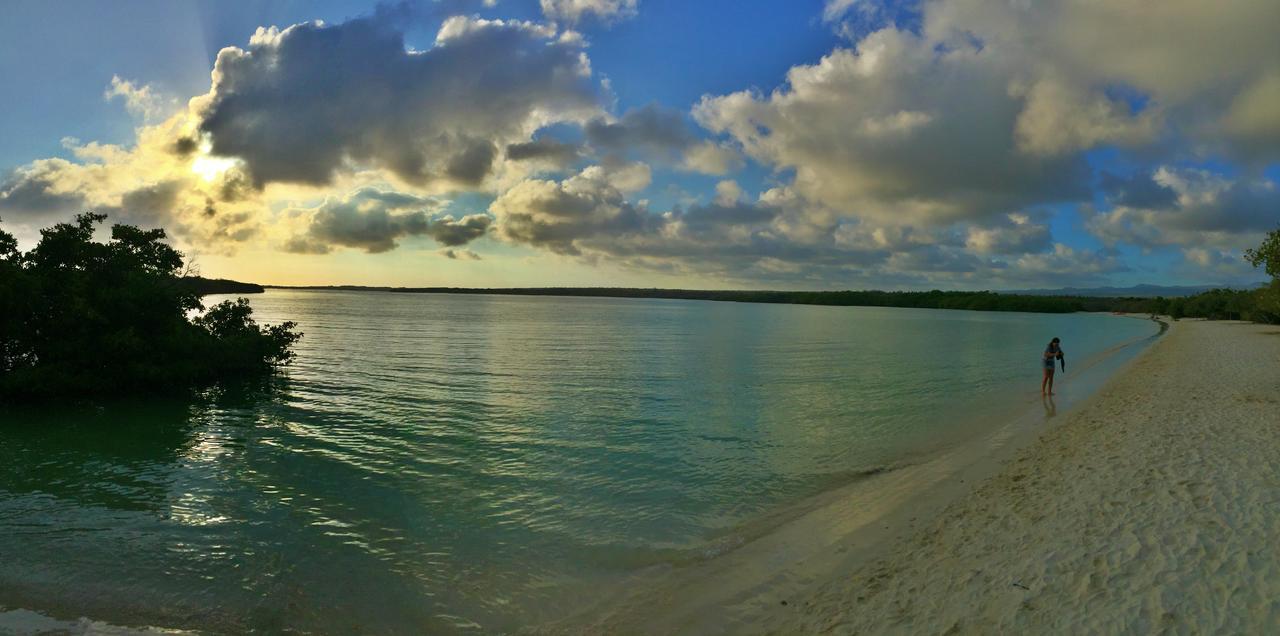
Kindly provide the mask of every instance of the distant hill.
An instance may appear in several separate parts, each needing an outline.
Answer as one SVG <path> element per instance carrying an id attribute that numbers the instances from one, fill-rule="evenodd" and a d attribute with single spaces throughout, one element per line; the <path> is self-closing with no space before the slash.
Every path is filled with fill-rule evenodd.
<path id="1" fill-rule="evenodd" d="M 1114 298 L 1123 297 L 1153 298 L 1162 296 L 1167 298 L 1192 296 L 1215 289 L 1243 289 L 1247 290 L 1262 286 L 1263 282 L 1252 286 L 1232 286 L 1228 285 L 1206 286 L 1166 286 L 1143 284 L 1127 287 L 1074 288 L 1009 290 L 998 292 L 1003 294 L 1049 296 L 1100 297 Z"/>
<path id="2" fill-rule="evenodd" d="M 213 294 L 256 294 L 264 292 L 264 286 L 225 279 L 209 279 L 201 277 L 194 277 L 188 276 L 181 279 L 184 285 L 189 286 L 201 296 Z"/>

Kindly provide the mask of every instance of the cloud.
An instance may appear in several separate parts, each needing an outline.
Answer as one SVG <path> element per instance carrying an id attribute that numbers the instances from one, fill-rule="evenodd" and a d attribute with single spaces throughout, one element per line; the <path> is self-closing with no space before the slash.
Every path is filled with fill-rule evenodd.
<path id="1" fill-rule="evenodd" d="M 1043 213 L 1012 213 L 987 220 L 981 225 L 961 223 L 933 229 L 855 219 L 838 219 L 826 225 L 812 223 L 824 215 L 809 208 L 811 204 L 787 187 L 772 188 L 751 201 L 733 180 L 718 183 L 716 200 L 659 212 L 629 200 L 612 182 L 606 167 L 593 166 L 563 181 L 527 180 L 500 196 L 490 207 L 498 236 L 507 241 L 545 249 L 588 264 L 601 263 L 665 274 L 680 274 L 720 280 L 727 284 L 817 286 L 999 288 L 1030 284 L 1101 282 L 1110 274 L 1127 270 L 1115 252 L 1082 250 L 1053 242 Z"/>
<path id="2" fill-rule="evenodd" d="M 1051 247 L 1051 233 L 1046 225 L 1034 222 L 1030 215 L 1019 213 L 1013 213 L 984 226 L 973 225 L 968 228 L 966 246 L 974 252 L 981 254 L 1021 254 L 1039 252 Z"/>
<path id="3" fill-rule="evenodd" d="M 103 97 L 109 100 L 116 98 L 122 99 L 128 112 L 133 115 L 147 121 L 156 120 L 177 110 L 175 100 L 163 98 L 149 85 L 138 85 L 132 82 L 122 79 L 117 75 L 113 75 L 110 85 L 104 92 Z"/>
<path id="4" fill-rule="evenodd" d="M 620 234 L 639 230 L 643 225 L 646 214 L 626 201 L 622 191 L 613 182 L 610 173 L 600 166 L 592 166 L 561 182 L 546 180 L 526 180 L 503 193 L 490 205 L 489 210 L 495 217 L 499 234 L 509 240 L 551 250 L 556 253 L 574 255 L 581 254 L 577 241 L 597 234 Z"/>
<path id="5" fill-rule="evenodd" d="M 908 216 L 916 223 L 940 223 L 1006 213 L 1031 205 L 1085 200 L 1089 175 L 1080 153 L 1103 145 L 1148 150 L 1158 143 L 1175 152 L 1214 148 L 1259 162 L 1280 157 L 1280 66 L 1270 25 L 1280 22 L 1280 4 L 1237 2 L 1226 8 L 1185 2 L 1151 4 L 1133 1 L 1013 3 L 991 0 L 923 4 L 919 33 L 886 26 L 855 40 L 850 48 L 836 48 L 815 65 L 792 67 L 784 86 L 768 94 L 748 91 L 704 98 L 693 112 L 701 125 L 738 141 L 750 156 L 779 170 L 794 170 L 798 192 L 852 217 Z M 883 13 L 880 2 L 831 0 L 823 15 L 829 20 Z"/>
<path id="6" fill-rule="evenodd" d="M 1272 180 L 1246 178 L 1233 179 L 1202 170 L 1161 167 L 1149 175 L 1149 181 L 1175 195 L 1171 199 L 1162 194 L 1157 196 L 1134 196 L 1129 191 L 1114 200 L 1114 208 L 1101 212 L 1091 211 L 1086 214 L 1086 225 L 1090 232 L 1108 244 L 1129 243 L 1145 248 L 1176 246 L 1212 247 L 1222 249 L 1239 249 L 1256 245 L 1265 232 L 1275 228 L 1277 221 L 1276 210 L 1280 209 L 1280 187 Z M 1142 182 L 1142 177 L 1135 177 L 1135 181 Z"/>
<path id="7" fill-rule="evenodd" d="M 1158 132 L 1161 141 L 1201 145 L 1252 161 L 1273 161 L 1280 152 L 1280 135 L 1258 141 L 1240 133 L 1276 129 L 1273 82 L 1280 70 L 1273 25 L 1280 22 L 1280 4 L 1269 2 L 1243 2 L 1220 5 L 1181 1 L 1152 4 L 1136 0 L 1012 3 L 989 0 L 959 0 L 926 5 L 923 31 L 927 40 L 941 44 L 961 40 L 975 40 L 1010 70 L 1008 75 L 1026 86 L 1048 81 L 1057 85 L 1046 95 L 1049 111 L 1037 129 L 1052 136 L 1055 121 L 1069 146 L 1085 147 L 1093 137 L 1131 144 Z M 1105 98 L 1116 90 L 1137 99 Z M 1126 105 L 1143 111 L 1126 118 Z"/>
<path id="8" fill-rule="evenodd" d="M 1257 79 L 1234 98 L 1223 121 L 1224 129 L 1234 144 L 1246 157 L 1264 159 L 1275 159 L 1276 149 L 1280 148 L 1280 67 Z"/>
<path id="9" fill-rule="evenodd" d="M 512 161 L 541 161 L 557 167 L 565 166 L 573 163 L 580 157 L 581 149 L 578 145 L 562 142 L 548 137 L 544 137 L 533 141 L 509 144 L 506 148 L 506 158 Z"/>
<path id="10" fill-rule="evenodd" d="M 466 244 L 484 235 L 488 230 L 491 220 L 487 215 L 471 215 L 458 219 L 448 215 L 433 220 L 431 215 L 446 204 L 434 198 L 371 188 L 362 188 L 340 198 L 329 198 L 315 208 L 296 208 L 286 211 L 289 215 L 306 219 L 306 229 L 292 237 L 283 245 L 286 252 L 320 254 L 328 253 L 338 246 L 361 249 L 369 253 L 381 253 L 395 249 L 399 238 L 426 235 L 442 245 L 454 247 Z"/>
<path id="11" fill-rule="evenodd" d="M 40 218 L 46 213 L 65 214 L 85 205 L 84 197 L 76 190 L 60 187 L 58 182 L 62 171 L 72 164 L 64 159 L 51 159 L 39 160 L 17 170 L 5 181 L 0 186 L 0 210 L 16 213 L 20 218 L 24 216 Z"/>
<path id="12" fill-rule="evenodd" d="M 575 259 L 725 281 L 823 286 L 990 287 L 1089 282 L 1125 269 L 1115 245 L 1180 250 L 1187 267 L 1224 272 L 1236 254 L 1274 226 L 1278 195 L 1271 169 L 1280 155 L 1280 68 L 1272 32 L 1280 11 L 1275 3 L 1024 2 L 953 0 L 911 6 L 906 26 L 893 24 L 902 11 L 878 0 L 828 0 L 822 15 L 845 40 L 815 63 L 794 66 L 778 88 L 705 96 L 688 114 L 654 103 L 617 114 L 605 109 L 611 89 L 592 72 L 583 35 L 553 25 L 462 17 L 445 18 L 429 49 L 407 49 L 401 30 L 420 8 L 400 4 L 341 24 L 262 28 L 243 46 L 220 51 L 209 91 L 163 122 L 164 101 L 147 85 L 115 77 L 106 92 L 141 120 L 133 145 L 68 142 L 68 157 L 33 161 L 0 179 L 0 211 L 9 223 L 32 225 L 88 208 L 109 211 L 116 220 L 166 226 L 196 249 L 229 249 L 249 239 L 299 252 L 323 253 L 343 248 L 385 253 L 411 237 L 430 237 L 452 260 L 479 256 L 461 247 L 488 236 Z M 544 0 L 545 16 L 562 24 L 612 22 L 637 13 L 632 0 Z M 1058 243 L 1050 231 L 1048 209 L 1059 203 L 1079 205 L 1086 228 L 1108 247 L 1093 251 Z M 457 192 L 483 192 L 487 214 L 446 215 Z M 431 5 L 433 18 L 471 6 L 451 0 Z M 667 179 L 671 168 L 721 177 Z M 642 194 L 653 188 L 657 201 L 678 201 L 659 209 Z"/>
<path id="13" fill-rule="evenodd" d="M 478 254 L 470 250 L 451 249 L 444 249 L 439 252 L 442 256 L 452 260 L 462 260 L 477 261 L 482 260 L 482 257 Z"/>
<path id="14" fill-rule="evenodd" d="M 205 251 L 226 252 L 259 233 L 261 201 L 240 191 L 235 185 L 239 179 L 237 170 L 231 165 L 206 181 L 191 170 L 195 157 L 173 153 L 173 140 L 182 137 L 183 117 L 177 114 L 165 122 L 139 127 L 134 147 L 94 143 L 64 142 L 74 160 L 60 158 L 40 159 L 16 169 L 0 183 L 0 209 L 7 223 L 33 229 L 87 210 L 108 214 L 111 222 L 135 224 L 147 227 L 165 227 L 174 238 Z"/>
<path id="15" fill-rule="evenodd" d="M 1136 146 L 1155 140 L 1161 120 L 1159 110 L 1152 108 L 1136 114 L 1126 102 L 1110 98 L 1101 91 L 1072 85 L 1054 77 L 1043 77 L 1028 86 L 1013 84 L 1010 91 L 1026 101 L 1015 122 L 1015 136 L 1019 150 L 1035 155 L 1054 155 L 1085 150 L 1104 144 Z"/>
<path id="16" fill-rule="evenodd" d="M 282 218 L 274 211 L 325 195 L 330 187 L 341 192 L 369 185 L 389 186 L 419 197 L 454 190 L 493 190 L 522 178 L 528 171 L 571 159 L 571 149 L 532 139 L 544 124 L 586 122 L 602 112 L 581 39 L 540 24 L 460 18 L 445 19 L 433 46 L 425 51 L 406 50 L 398 28 L 412 11 L 402 5 L 339 25 L 303 24 L 284 29 L 260 28 L 245 49 L 230 47 L 220 52 L 209 91 L 160 123 L 151 121 L 160 100 L 151 88 L 116 77 L 106 94 L 145 118 L 130 146 L 64 141 L 71 157 L 35 160 L 0 177 L 0 210 L 9 225 L 30 228 L 89 208 L 109 213 L 113 221 L 165 226 L 185 249 L 226 253 L 253 237 L 305 251 L 324 251 L 344 242 L 375 251 L 421 229 L 412 218 L 387 217 L 387 231 L 369 227 L 367 236 L 332 219 L 314 235 L 291 232 L 295 218 Z M 428 233 L 450 242 L 476 234 L 477 220 L 430 223 Z M 324 240 L 327 226 L 336 241 Z"/>
<path id="17" fill-rule="evenodd" d="M 1241 251 L 1196 247 L 1182 248 L 1183 261 L 1177 269 L 1181 274 L 1190 278 L 1208 281 L 1213 284 L 1233 284 L 1247 286 L 1258 281 L 1260 273 L 1244 257 Z"/>
<path id="18" fill-rule="evenodd" d="M 1104 171 L 1101 175 L 1101 189 L 1111 203 L 1117 206 L 1139 208 L 1158 208 L 1172 206 L 1177 202 L 1178 194 L 1173 188 L 1156 181 L 1151 173 L 1139 172 L 1127 177 L 1123 177 Z"/>
<path id="19" fill-rule="evenodd" d="M 587 123 L 583 128 L 587 143 L 596 151 L 608 157 L 640 158 L 672 165 L 687 171 L 713 175 L 724 175 L 741 169 L 745 165 L 741 154 L 727 144 L 698 138 L 687 122 L 683 113 L 653 104 L 630 110 L 616 119 L 598 118 Z"/>
<path id="20" fill-rule="evenodd" d="M 635 151 L 652 158 L 676 159 L 698 140 L 688 126 L 682 113 L 651 104 L 627 112 L 615 121 L 608 121 L 602 118 L 588 122 L 584 128 L 587 141 L 598 150 L 608 153 L 625 154 Z"/>
<path id="21" fill-rule="evenodd" d="M 590 16 L 606 23 L 634 16 L 637 12 L 638 0 L 539 0 L 542 11 L 547 18 L 554 20 L 560 20 L 571 23 L 576 23 Z"/>
<path id="22" fill-rule="evenodd" d="M 793 67 L 788 73 L 788 84 L 768 95 L 747 91 L 703 99 L 694 109 L 695 120 L 712 132 L 730 136 L 751 157 L 778 170 L 795 170 L 793 186 L 801 196 L 846 216 L 933 225 L 994 216 L 1047 202 L 1081 200 L 1088 195 L 1088 168 L 1079 156 L 1027 153 L 1019 146 L 1017 123 L 1024 101 L 1010 92 L 1010 74 L 994 52 L 969 44 L 948 49 L 913 33 L 887 28 L 866 36 L 852 49 L 835 49 L 815 65 Z"/>
<path id="23" fill-rule="evenodd" d="M 686 170 L 711 175 L 724 175 L 741 170 L 744 166 L 744 161 L 739 153 L 726 145 L 708 141 L 703 141 L 688 147 L 685 151 L 682 166 Z"/>
<path id="24" fill-rule="evenodd" d="M 472 214 L 455 220 L 452 216 L 445 216 L 432 222 L 427 234 L 440 244 L 448 246 L 458 246 L 467 244 L 485 235 L 492 222 L 491 217 L 483 214 Z"/>
<path id="25" fill-rule="evenodd" d="M 208 137 L 213 155 L 239 157 L 256 186 L 279 181 L 317 185 L 332 183 L 338 173 L 362 166 L 387 170 L 406 184 L 441 189 L 478 187 L 493 171 L 500 148 L 526 142 L 536 130 L 551 123 L 584 120 L 599 113 L 599 97 L 580 39 L 559 37 L 553 28 L 534 23 L 454 17 L 443 22 L 433 46 L 425 51 L 407 51 L 401 32 L 387 16 L 377 15 L 336 25 L 298 24 L 285 29 L 259 28 L 245 49 L 229 46 L 218 53 L 210 92 L 192 100 L 200 133 Z"/>
<path id="26" fill-rule="evenodd" d="M 1131 243 L 1144 247 L 1210 245 L 1233 250 L 1256 238 L 1276 208 L 1274 183 L 1258 175 L 1280 156 L 1280 66 L 1270 25 L 1280 21 L 1280 5 L 1247 2 L 1219 8 L 1196 3 L 1076 2 L 1011 3 L 993 0 L 961 0 L 920 4 L 917 24 L 908 29 L 894 26 L 896 10 L 877 0 L 829 0 L 823 9 L 825 22 L 848 21 L 838 29 L 849 41 L 814 64 L 791 67 L 783 85 L 767 94 L 753 89 L 703 98 L 692 110 L 696 122 L 773 171 L 790 199 L 770 227 L 794 241 L 817 243 L 829 236 L 846 245 L 880 245 L 895 252 L 882 273 L 936 272 L 939 280 L 969 273 L 1011 281 L 1028 275 L 1054 279 L 1058 267 L 1086 278 L 1120 270 L 1119 255 L 1109 250 L 1094 252 L 1055 243 L 1042 216 L 1024 211 L 1062 202 L 1085 205 L 1088 228 L 1108 244 Z M 1143 162 L 1159 156 L 1170 162 L 1213 155 L 1248 163 L 1244 177 L 1228 179 L 1212 172 L 1170 168 L 1130 175 L 1094 174 L 1085 154 L 1102 147 Z M 1086 206 L 1098 188 L 1106 201 L 1101 213 Z"/>
<path id="27" fill-rule="evenodd" d="M 1050 252 L 1026 254 L 1008 262 L 1007 271 L 1001 276 L 1002 280 L 1013 283 L 1023 282 L 1059 285 L 1081 284 L 1106 280 L 1106 275 L 1128 271 L 1129 267 L 1122 263 L 1114 252 L 1105 249 L 1093 251 L 1074 248 L 1057 242 Z"/>
<path id="28" fill-rule="evenodd" d="M 865 7 L 867 3 L 856 0 L 826 0 L 823 12 L 823 18 L 824 22 L 831 22 L 839 20 L 846 16 L 856 6 L 861 5 Z"/>
<path id="29" fill-rule="evenodd" d="M 728 206 L 733 205 L 740 201 L 743 197 L 743 191 L 736 181 L 730 180 L 723 180 L 718 182 L 715 187 L 715 201 L 717 205 Z"/>

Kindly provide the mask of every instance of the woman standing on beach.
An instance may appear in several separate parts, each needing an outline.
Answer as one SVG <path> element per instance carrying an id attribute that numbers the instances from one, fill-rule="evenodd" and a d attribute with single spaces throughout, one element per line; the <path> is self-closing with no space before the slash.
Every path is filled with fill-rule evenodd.
<path id="1" fill-rule="evenodd" d="M 1053 395 L 1053 381 L 1055 370 L 1055 360 L 1062 360 L 1062 367 L 1065 372 L 1065 357 L 1059 345 L 1060 341 L 1058 337 L 1054 337 L 1047 346 L 1042 357 L 1043 372 L 1042 389 L 1042 395 Z"/>

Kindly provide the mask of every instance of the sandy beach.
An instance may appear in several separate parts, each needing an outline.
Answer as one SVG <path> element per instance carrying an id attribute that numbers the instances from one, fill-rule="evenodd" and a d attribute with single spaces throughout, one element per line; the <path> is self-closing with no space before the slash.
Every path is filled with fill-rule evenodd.
<path id="1" fill-rule="evenodd" d="M 1276 633 L 1280 626 L 1280 461 L 1280 328 L 1242 323 L 1182 321 L 1087 402 L 1073 409 L 1061 424 L 1012 457 L 997 474 L 946 507 L 938 516 L 893 541 L 883 555 L 856 569 L 835 574 L 778 603 L 751 631 L 778 633 Z"/>

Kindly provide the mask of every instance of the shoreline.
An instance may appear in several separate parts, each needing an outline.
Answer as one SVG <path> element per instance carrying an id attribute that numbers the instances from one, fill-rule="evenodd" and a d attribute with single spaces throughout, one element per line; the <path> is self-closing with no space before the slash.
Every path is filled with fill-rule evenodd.
<path id="1" fill-rule="evenodd" d="M 1002 465 L 998 472 L 924 522 L 886 543 L 876 558 L 807 582 L 799 592 L 729 631 L 776 633 L 1088 633 L 1143 632 L 1165 629 L 1265 633 L 1280 629 L 1280 561 L 1270 552 L 1280 541 L 1280 442 L 1276 438 L 1280 416 L 1280 331 L 1273 326 L 1234 322 L 1182 321 L 1173 326 L 1094 395 Z"/>
<path id="2" fill-rule="evenodd" d="M 823 586 L 857 572 L 868 570 L 908 536 L 914 536 L 955 502 L 971 498 L 978 485 L 1008 471 L 1011 458 L 1065 425 L 1160 346 L 1171 331 L 1163 330 L 1115 347 L 1143 344 L 1086 393 L 1065 389 L 1057 421 L 1045 427 L 1043 414 L 1025 413 L 1002 424 L 961 450 L 926 454 L 799 502 L 787 510 L 755 522 L 743 541 L 715 547 L 724 549 L 679 569 L 698 570 L 672 586 L 662 579 L 670 572 L 649 573 L 634 580 L 634 584 L 566 621 L 534 627 L 533 632 L 709 633 L 770 631 L 788 633 L 821 631 L 812 624 L 794 625 L 795 613 Z M 808 561 L 805 567 L 791 569 L 781 580 L 771 574 L 797 560 Z M 1099 361 L 1073 360 L 1073 376 Z M 646 592 L 657 588 L 666 598 L 632 594 L 647 584 Z M 649 615 L 655 601 L 666 606 L 663 612 Z M 602 618 L 593 614 L 603 605 L 613 610 Z M 155 628 L 117 628 L 128 634 Z M 927 497 L 920 497 L 921 486 L 932 489 Z M 866 517 L 867 509 L 877 510 L 880 516 Z M 1146 315 L 1126 318 L 1146 320 Z"/>
<path id="3" fill-rule="evenodd" d="M 883 550 L 1001 471 L 1011 458 L 1055 428 L 1149 353 L 1168 332 L 1168 323 L 1156 319 L 1160 326 L 1157 332 L 1118 345 L 1096 357 L 1076 361 L 1070 389 L 1054 399 L 1028 400 L 1016 406 L 981 415 L 997 422 L 973 438 L 944 450 L 927 451 L 850 483 L 814 495 L 747 523 L 735 536 L 739 540 L 698 562 L 652 569 L 633 577 L 622 589 L 603 596 L 575 615 L 528 629 L 526 633 L 738 633 L 755 631 L 758 624 L 790 606 L 814 583 L 863 567 L 882 557 Z M 1148 316 L 1129 314 L 1117 318 L 1148 320 Z"/>
<path id="4" fill-rule="evenodd" d="M 421 294 L 429 295 L 508 296 L 563 298 L 653 299 L 695 301 L 845 307 L 881 307 L 1058 314 L 1089 312 L 1125 312 L 1148 313 L 1153 298 L 1142 296 L 1108 296 L 1036 295 L 985 290 L 979 291 L 914 291 L 844 290 L 832 291 L 732 290 L 590 287 L 518 287 L 496 288 L 352 286 L 296 286 L 262 285 L 265 290 L 292 292 Z"/>

